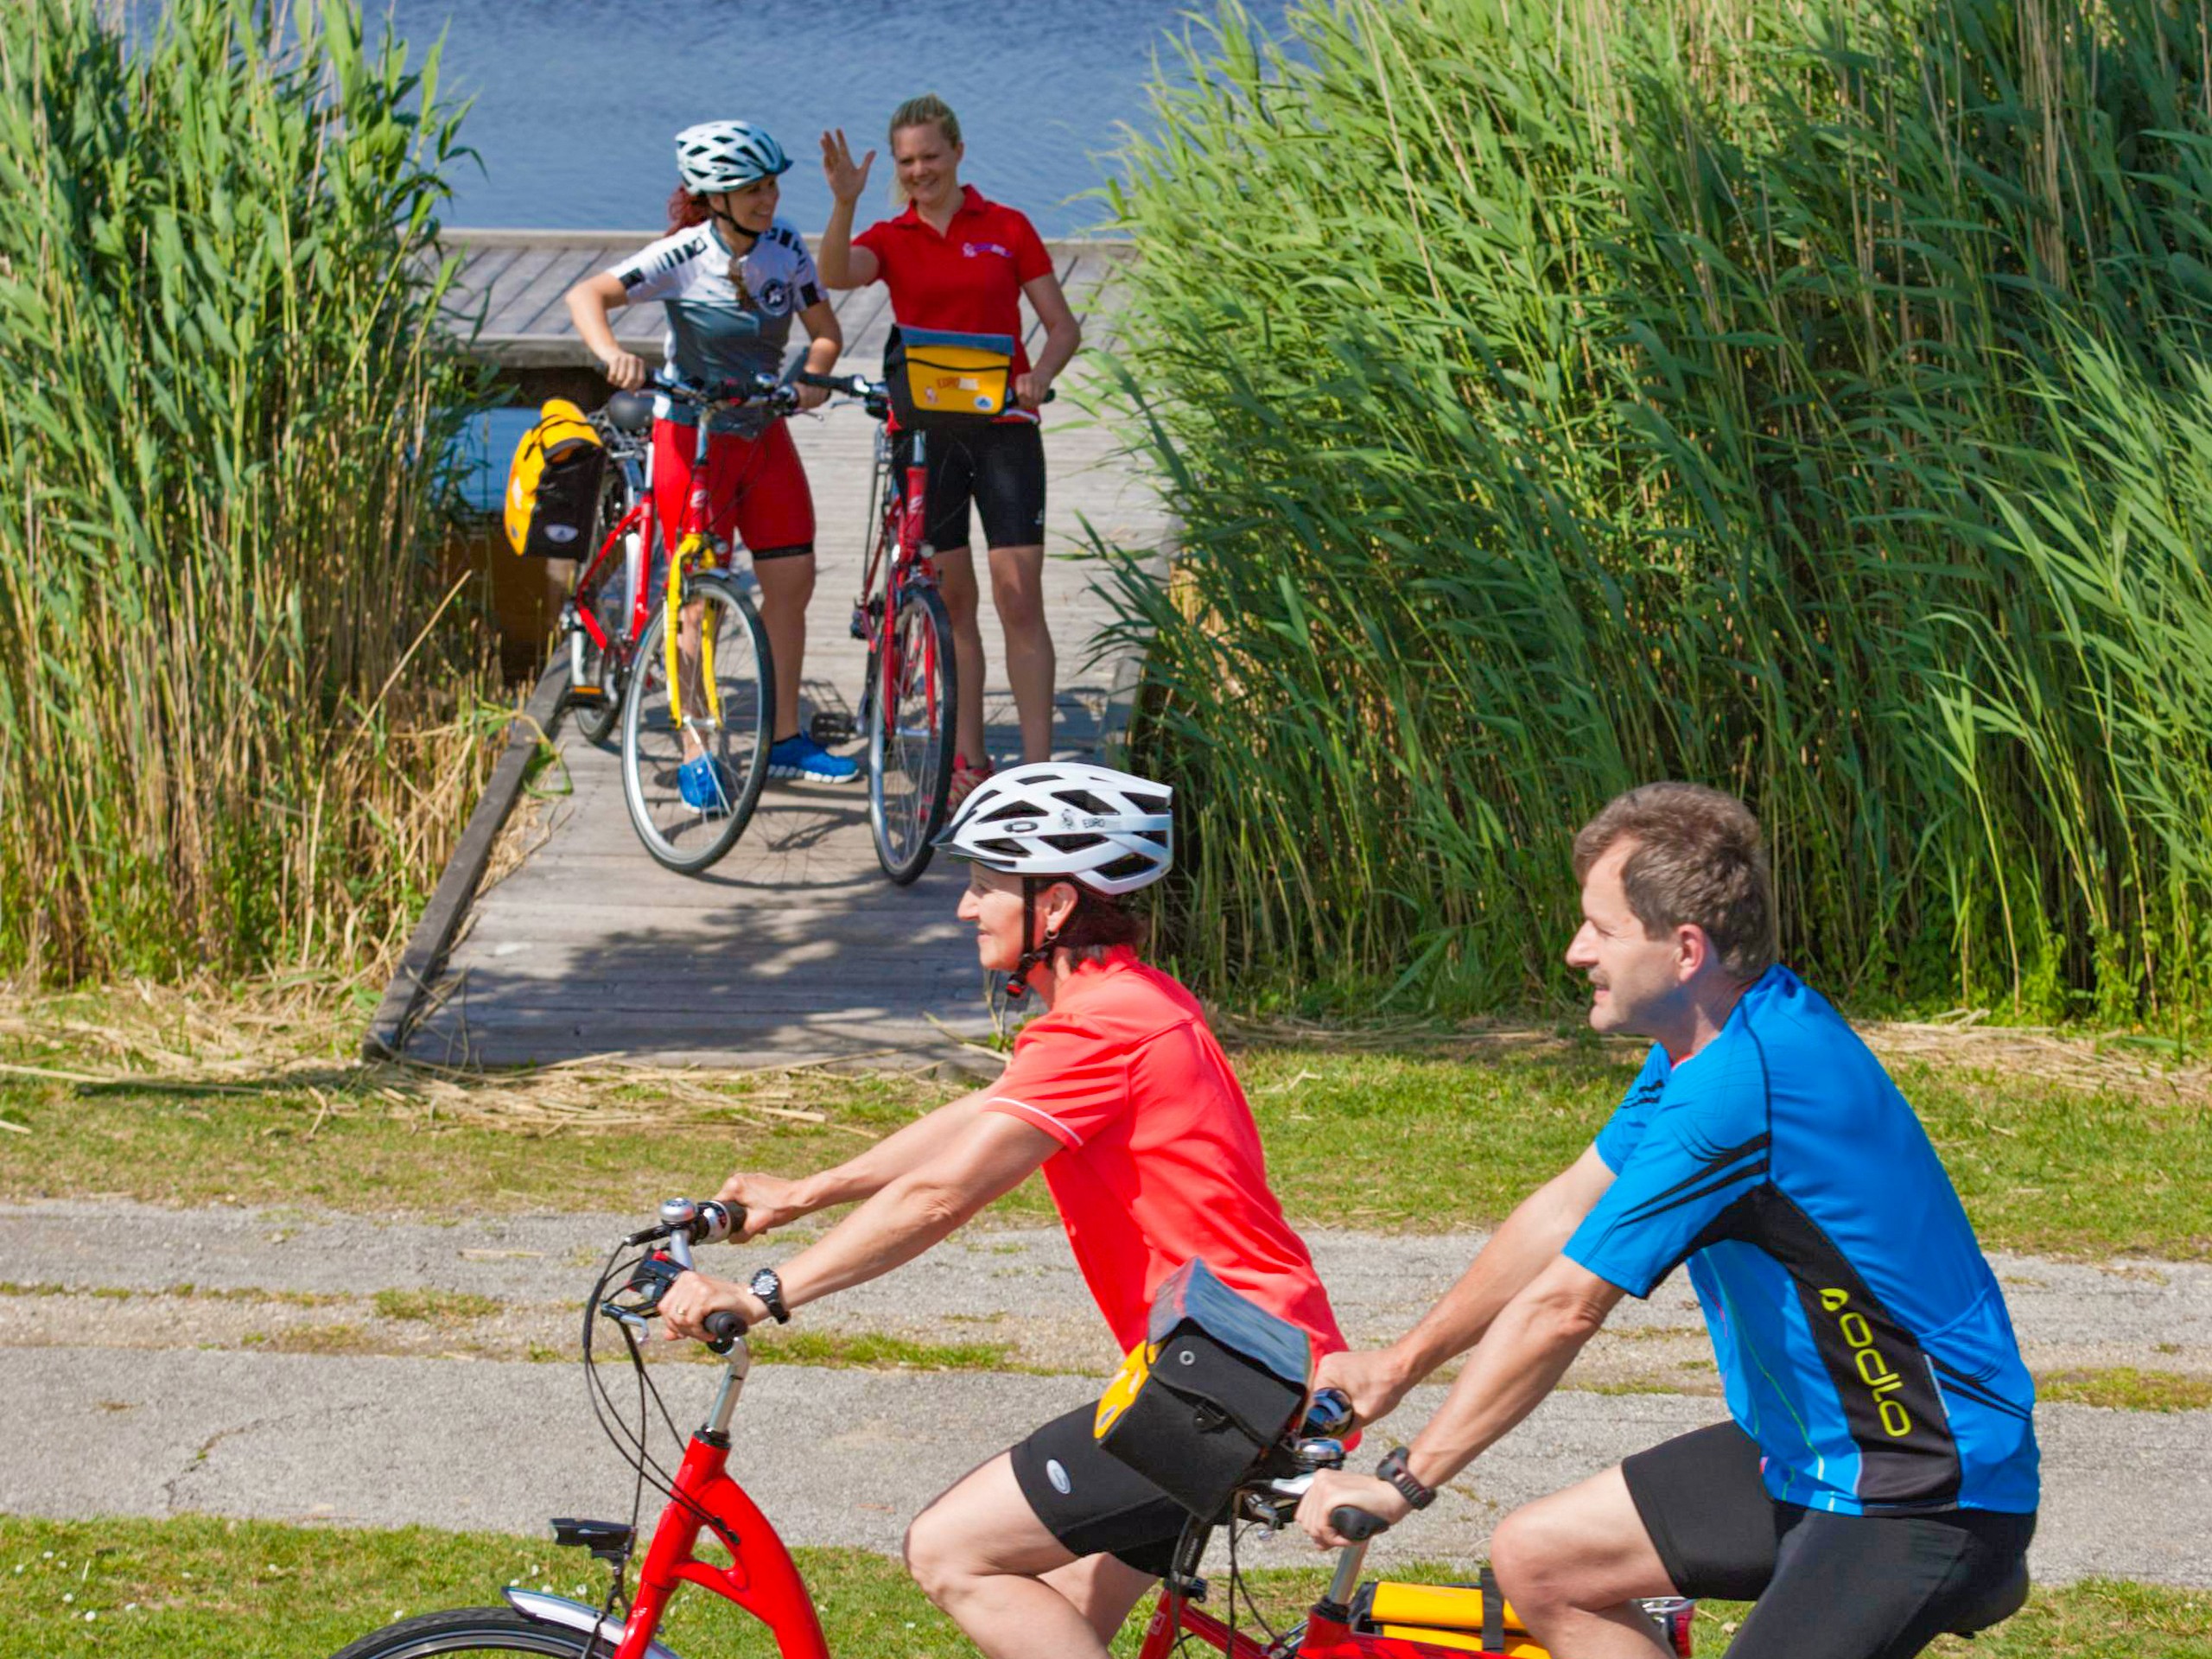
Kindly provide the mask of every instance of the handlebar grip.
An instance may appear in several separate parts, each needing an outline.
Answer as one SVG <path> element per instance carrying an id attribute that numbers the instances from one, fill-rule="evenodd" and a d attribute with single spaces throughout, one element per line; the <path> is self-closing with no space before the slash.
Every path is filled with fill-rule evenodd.
<path id="1" fill-rule="evenodd" d="M 747 1327 L 744 1319 L 734 1310 L 719 1310 L 709 1315 L 702 1324 L 713 1339 L 707 1345 L 715 1353 L 727 1353 L 738 1338 L 745 1333 Z"/>
<path id="2" fill-rule="evenodd" d="M 1330 1525 L 1342 1536 L 1355 1542 L 1365 1541 L 1388 1529 L 1389 1522 L 1369 1512 L 1352 1505 L 1341 1505 L 1330 1511 Z"/>

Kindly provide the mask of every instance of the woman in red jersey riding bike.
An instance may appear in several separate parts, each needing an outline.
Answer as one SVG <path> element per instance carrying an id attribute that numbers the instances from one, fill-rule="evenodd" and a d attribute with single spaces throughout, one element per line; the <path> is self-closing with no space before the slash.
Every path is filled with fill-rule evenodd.
<path id="1" fill-rule="evenodd" d="M 1096 766 L 1049 762 L 1014 767 L 976 788 L 938 844 L 974 866 L 958 915 L 975 925 L 982 966 L 1007 973 L 1042 1003 L 998 1082 L 938 1109 L 841 1166 L 798 1180 L 740 1173 L 721 1191 L 746 1209 L 748 1237 L 834 1205 L 865 1200 L 820 1240 L 742 1285 L 687 1273 L 659 1304 L 672 1336 L 699 1338 L 714 1312 L 782 1321 L 809 1303 L 910 1262 L 1041 1166 L 1089 1288 L 1122 1349 L 1141 1344 L 1153 1290 L 1183 1262 L 1201 1255 L 1224 1283 L 1306 1332 L 1322 1355 L 1345 1345 L 1308 1254 L 1273 1194 L 1249 1107 L 1193 995 L 1138 957 L 1144 927 L 1122 901 L 1167 871 L 1173 854 L 1169 789 Z M 1188 1515 L 1175 1501 L 1096 1446 L 1088 1404 L 1040 1427 L 940 1496 L 909 1528 L 906 1559 L 923 1588 L 988 1656 L 1041 1653 L 1099 1659 L 1129 1611 L 1167 1567 Z"/>
<path id="2" fill-rule="evenodd" d="M 941 99 L 928 94 L 903 103 L 890 119 L 889 146 L 906 209 L 854 235 L 851 226 L 875 152 L 855 163 L 842 130 L 822 135 L 824 173 L 835 202 L 817 252 L 823 280 L 833 289 L 886 283 L 894 320 L 902 327 L 1011 336 L 1017 409 L 970 433 L 938 435 L 928 448 L 926 539 L 934 549 L 954 629 L 959 709 L 952 799 L 957 803 L 992 769 L 984 747 L 982 643 L 977 620 L 978 588 L 969 544 L 970 502 L 981 518 L 1026 762 L 1050 756 L 1056 662 L 1042 599 L 1046 474 L 1038 412 L 1053 380 L 1078 349 L 1081 335 L 1043 244 L 1027 216 L 961 182 L 957 171 L 965 154 L 957 118 Z M 1022 298 L 1027 296 L 1046 335 L 1033 364 L 1021 342 Z"/>
<path id="3" fill-rule="evenodd" d="M 779 372 L 794 317 L 811 339 L 804 368 L 826 374 L 842 349 L 842 332 L 802 237 L 777 211 L 780 176 L 792 163 L 772 135 L 751 123 L 718 120 L 686 129 L 676 137 L 681 184 L 671 201 L 671 233 L 607 270 L 577 283 L 565 297 L 574 323 L 617 389 L 635 390 L 646 381 L 645 364 L 619 345 L 607 321 L 610 308 L 661 301 L 667 313 L 667 369 L 689 382 L 712 384 Z M 815 513 L 806 473 L 784 422 L 741 410 L 716 419 L 708 454 L 711 533 L 742 541 L 751 556 L 776 680 L 769 777 L 836 783 L 855 778 L 857 763 L 827 753 L 803 730 L 799 714 L 806 611 L 815 585 Z M 652 478 L 658 519 L 671 556 L 691 484 L 696 416 L 682 403 L 657 399 Z M 704 753 L 687 757 L 680 781 L 687 804 L 715 812 L 732 786 Z M 817 407 L 828 394 L 802 387 L 800 407 Z"/>

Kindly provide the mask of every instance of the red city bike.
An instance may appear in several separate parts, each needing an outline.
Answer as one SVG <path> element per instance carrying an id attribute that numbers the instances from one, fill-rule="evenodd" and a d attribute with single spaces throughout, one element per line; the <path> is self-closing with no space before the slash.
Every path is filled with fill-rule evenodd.
<path id="1" fill-rule="evenodd" d="M 597 550 L 580 569 L 562 618 L 569 655 L 569 702 L 588 741 L 603 743 L 620 722 L 624 798 L 635 833 L 654 860 L 679 873 L 698 874 L 722 857 L 743 833 L 764 786 L 774 717 L 774 679 L 769 641 L 749 594 L 750 575 L 734 568 L 734 550 L 710 535 L 707 455 L 713 416 L 746 408 L 774 418 L 798 409 L 796 390 L 764 374 L 750 381 L 708 385 L 658 382 L 651 390 L 696 411 L 696 454 L 687 503 L 673 538 L 664 539 L 645 466 L 652 408 L 645 396 L 619 392 L 594 420 L 607 438 L 611 461 L 601 515 L 610 522 Z M 665 569 L 664 593 L 655 594 L 654 570 Z"/>
<path id="2" fill-rule="evenodd" d="M 671 1598 L 687 1584 L 728 1599 L 766 1625 L 783 1659 L 830 1659 L 816 1605 L 788 1549 L 762 1511 L 729 1472 L 730 1427 L 751 1363 L 742 1320 L 727 1311 L 709 1317 L 710 1347 L 727 1360 L 711 1408 L 672 1471 L 648 1447 L 647 1395 L 674 1428 L 642 1357 L 661 1298 L 692 1262 L 693 1246 L 730 1237 L 744 1219 L 740 1207 L 679 1198 L 664 1202 L 655 1224 L 628 1235 L 608 1253 L 586 1304 L 582 1357 L 592 1405 L 601 1427 L 637 1474 L 630 1522 L 554 1519 L 556 1545 L 582 1548 L 612 1567 L 610 1586 L 600 1606 L 512 1586 L 505 1605 L 417 1615 L 348 1644 L 335 1659 L 434 1659 L 435 1656 L 493 1653 L 552 1656 L 554 1659 L 679 1659 L 657 1636 Z M 1447 1586 L 1360 1583 L 1368 1537 L 1382 1528 L 1377 1518 L 1347 1506 L 1332 1513 L 1338 1530 L 1361 1540 L 1339 1552 L 1329 1588 L 1300 1623 L 1279 1632 L 1267 1627 L 1238 1578 L 1237 1541 L 1244 1529 L 1287 1525 L 1315 1471 L 1342 1465 L 1351 1409 L 1341 1394 L 1323 1389 L 1309 1408 L 1298 1438 L 1286 1438 L 1270 1465 L 1299 1472 L 1254 1481 L 1237 1491 L 1232 1514 L 1187 1526 L 1143 1639 L 1140 1659 L 1167 1659 L 1188 1647 L 1209 1648 L 1236 1659 L 1458 1659 L 1472 1651 L 1503 1659 L 1545 1659 L 1491 1585 Z M 620 1328 L 637 1382 L 637 1421 L 628 1422 L 592 1351 L 601 1319 Z M 1691 1603 L 1675 1599 L 1643 1604 L 1656 1637 L 1688 1659 Z M 1230 1529 L 1226 1591 L 1218 1615 L 1200 1605 L 1210 1592 L 1198 1572 L 1211 1535 L 1224 1524 Z M 669 1499 L 629 1589 L 644 1490 L 649 1484 Z M 731 1555 L 728 1566 L 702 1559 L 697 1548 L 706 1534 Z M 1239 1596 L 1249 1611 L 1249 1627 L 1239 1625 Z"/>
<path id="3" fill-rule="evenodd" d="M 867 677 L 856 718 L 818 714 L 809 730 L 824 746 L 866 737 L 870 827 L 880 865 L 894 884 L 909 885 L 928 867 L 933 838 L 943 825 L 953 770 L 958 690 L 952 629 L 926 536 L 926 434 L 916 432 L 904 467 L 897 464 L 888 387 L 861 377 L 799 374 L 798 381 L 844 394 L 878 423 L 867 530 L 868 552 L 851 621 L 852 634 L 868 645 Z"/>

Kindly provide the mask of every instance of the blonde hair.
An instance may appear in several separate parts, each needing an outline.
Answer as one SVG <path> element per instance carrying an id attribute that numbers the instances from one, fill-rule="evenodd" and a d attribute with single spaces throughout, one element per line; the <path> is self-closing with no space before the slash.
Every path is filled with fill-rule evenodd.
<path id="1" fill-rule="evenodd" d="M 963 143 L 959 120 L 950 107 L 935 92 L 927 92 L 905 100 L 893 111 L 889 121 L 887 143 L 894 144 L 897 133 L 913 127 L 935 125 L 949 145 L 957 148 Z M 890 191 L 893 206 L 903 208 L 907 199 L 904 186 L 899 182 L 894 164 L 891 173 Z"/>

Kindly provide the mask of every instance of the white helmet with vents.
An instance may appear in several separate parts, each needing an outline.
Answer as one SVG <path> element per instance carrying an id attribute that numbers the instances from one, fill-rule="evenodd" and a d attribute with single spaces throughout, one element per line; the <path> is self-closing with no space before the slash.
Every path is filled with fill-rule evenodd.
<path id="1" fill-rule="evenodd" d="M 757 180 L 782 175 L 793 164 L 780 145 L 766 130 L 750 123 L 724 120 L 697 124 L 682 130 L 676 138 L 679 171 L 685 188 L 694 195 L 738 190 Z"/>
<path id="2" fill-rule="evenodd" d="M 1103 896 L 1116 897 L 1144 887 L 1166 873 L 1173 859 L 1170 787 L 1105 767 L 1084 763 L 1039 762 L 1020 766 L 995 774 L 974 790 L 934 845 L 1001 873 L 1041 878 L 1068 877 Z"/>

